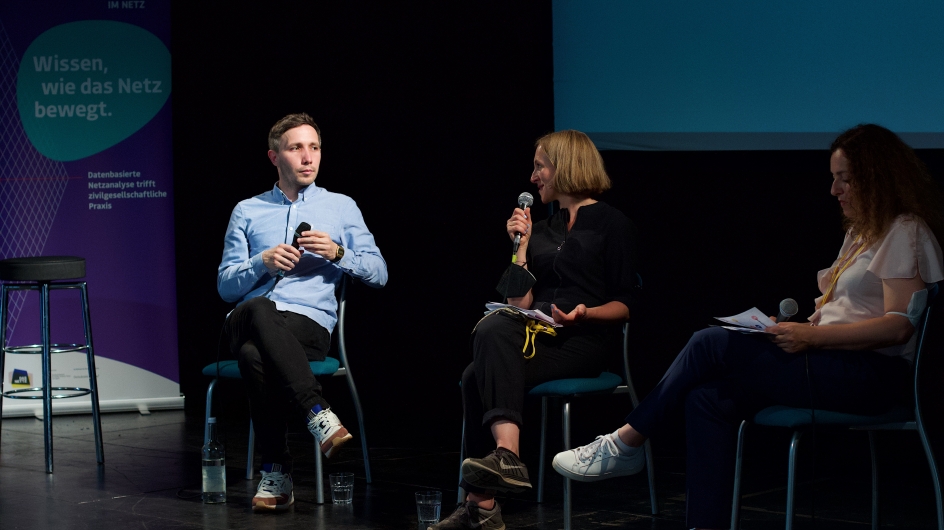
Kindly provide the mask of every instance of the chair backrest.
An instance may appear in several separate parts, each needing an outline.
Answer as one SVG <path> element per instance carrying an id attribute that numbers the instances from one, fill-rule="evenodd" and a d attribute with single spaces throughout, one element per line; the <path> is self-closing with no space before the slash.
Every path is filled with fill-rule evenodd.
<path id="1" fill-rule="evenodd" d="M 940 284 L 932 284 L 928 289 L 928 298 L 927 307 L 922 316 L 916 331 L 917 336 L 915 349 L 914 366 L 915 375 L 914 380 L 914 394 L 916 410 L 916 414 L 920 416 L 921 407 L 920 394 L 920 381 L 922 372 L 930 366 L 927 360 L 922 361 L 922 355 L 927 343 L 929 326 L 928 326 L 932 313 L 936 315 L 941 310 L 940 306 L 944 303 L 944 297 L 939 296 Z"/>
<path id="2" fill-rule="evenodd" d="M 626 322 L 623 326 L 622 349 L 623 371 L 623 375 L 634 409 L 639 405 L 639 400 L 635 391 L 630 372 L 629 353 L 629 337 L 630 323 Z M 641 290 L 643 283 L 641 275 L 637 272 L 637 284 Z"/>
<path id="3" fill-rule="evenodd" d="M 346 294 L 347 284 L 350 280 L 346 273 L 341 279 L 337 294 L 338 302 L 338 319 L 336 327 L 338 335 L 338 351 L 342 369 L 346 371 L 348 366 L 347 355 L 345 336 Z"/>

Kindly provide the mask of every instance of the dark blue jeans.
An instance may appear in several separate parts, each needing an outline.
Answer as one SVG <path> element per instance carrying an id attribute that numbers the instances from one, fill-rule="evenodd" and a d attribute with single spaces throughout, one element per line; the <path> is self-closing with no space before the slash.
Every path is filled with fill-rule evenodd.
<path id="1" fill-rule="evenodd" d="M 862 414 L 878 413 L 907 402 L 911 369 L 907 361 L 869 351 L 813 350 L 800 354 L 787 354 L 764 336 L 745 335 L 720 328 L 710 328 L 695 333 L 655 388 L 626 419 L 627 423 L 647 437 L 658 433 L 669 415 L 684 409 L 687 446 L 687 527 L 724 528 L 729 526 L 738 428 L 742 420 L 751 418 L 764 407 L 778 405 L 811 408 L 811 397 L 815 408 Z M 809 380 L 806 367 L 807 354 L 809 362 Z"/>

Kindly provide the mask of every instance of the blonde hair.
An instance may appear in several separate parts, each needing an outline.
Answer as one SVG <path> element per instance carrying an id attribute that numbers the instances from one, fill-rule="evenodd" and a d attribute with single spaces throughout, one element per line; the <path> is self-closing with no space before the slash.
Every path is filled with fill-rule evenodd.
<path id="1" fill-rule="evenodd" d="M 557 192 L 569 195 L 597 195 L 611 188 L 612 183 L 605 170 L 601 155 L 589 137 L 580 131 L 572 130 L 564 130 L 547 134 L 536 141 L 535 146 L 542 148 L 555 168 L 554 181 L 554 188 Z"/>

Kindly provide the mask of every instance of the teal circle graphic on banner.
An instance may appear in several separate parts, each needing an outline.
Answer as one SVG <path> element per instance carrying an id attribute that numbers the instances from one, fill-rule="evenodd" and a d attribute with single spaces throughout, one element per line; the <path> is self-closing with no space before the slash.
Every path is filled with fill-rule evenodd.
<path id="1" fill-rule="evenodd" d="M 59 161 L 72 161 L 96 154 L 124 140 L 149 122 L 165 104 L 171 91 L 171 63 L 169 50 L 156 36 L 141 28 L 130 24 L 111 21 L 80 21 L 57 26 L 44 32 L 31 43 L 20 62 L 17 83 L 17 98 L 20 117 L 25 131 L 33 146 L 46 157 Z"/>

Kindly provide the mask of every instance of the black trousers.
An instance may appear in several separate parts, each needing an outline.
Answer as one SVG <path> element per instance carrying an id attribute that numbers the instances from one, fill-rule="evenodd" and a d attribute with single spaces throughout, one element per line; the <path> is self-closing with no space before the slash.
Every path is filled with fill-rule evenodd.
<path id="1" fill-rule="evenodd" d="M 525 324 L 519 320 L 503 313 L 492 313 L 479 322 L 471 338 L 473 361 L 462 374 L 462 389 L 465 424 L 465 455 L 472 457 L 482 457 L 495 448 L 495 444 L 490 432 L 490 425 L 497 420 L 507 420 L 523 426 L 522 414 L 526 392 L 539 384 L 555 379 L 598 376 L 605 368 L 607 355 L 606 341 L 601 333 L 582 334 L 576 329 L 557 328 L 558 337 L 540 333 L 535 338 L 535 355 L 529 360 L 522 351 L 525 341 Z M 467 491 L 477 491 L 475 487 L 462 483 Z"/>
<path id="2" fill-rule="evenodd" d="M 329 406 L 321 394 L 321 386 L 311 372 L 308 362 L 324 360 L 330 346 L 330 333 L 308 317 L 291 312 L 277 310 L 274 302 L 260 296 L 240 304 L 229 316 L 224 327 L 230 350 L 237 358 L 240 371 L 248 390 L 251 416 L 264 463 L 279 463 L 287 471 L 291 470 L 292 460 L 286 442 L 287 423 L 305 417 L 316 404 L 327 410 Z"/>
<path id="3" fill-rule="evenodd" d="M 687 442 L 686 480 L 687 527 L 727 528 L 730 520 L 738 426 L 742 420 L 751 418 L 762 409 L 774 405 L 823 409 L 849 413 L 872 414 L 883 412 L 908 401 L 908 385 L 912 371 L 906 360 L 869 351 L 811 350 L 804 355 L 787 353 L 762 336 L 746 335 L 716 327 L 696 332 L 655 388 L 626 419 L 627 423 L 647 437 L 657 434 L 672 412 L 684 410 Z M 807 375 L 807 356 L 809 363 L 809 379 Z"/>

